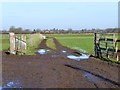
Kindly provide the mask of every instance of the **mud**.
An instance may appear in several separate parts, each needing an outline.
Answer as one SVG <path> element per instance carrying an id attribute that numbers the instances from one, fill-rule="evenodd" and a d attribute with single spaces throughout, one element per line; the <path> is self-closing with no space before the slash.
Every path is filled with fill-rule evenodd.
<path id="1" fill-rule="evenodd" d="M 45 45 L 47 40 L 43 40 L 39 46 L 38 50 L 41 49 L 51 50 L 50 51 L 50 53 L 43 54 L 39 54 L 37 51 L 36 55 L 31 56 L 29 55 L 20 56 L 16 55 L 9 55 L 5 54 L 5 51 L 1 52 L 0 53 L 2 53 L 2 85 L 4 88 L 7 84 L 8 89 L 9 87 L 14 88 L 14 87 L 21 88 L 120 88 L 120 84 L 119 73 L 118 73 L 120 70 L 119 71 L 120 66 L 119 64 L 115 64 L 108 62 L 97 60 L 93 60 L 95 59 L 90 57 L 89 59 L 77 61 L 73 60 L 67 58 L 67 55 L 74 55 L 78 56 L 81 55 L 78 51 L 70 49 L 66 47 L 61 45 L 54 37 L 53 39 L 57 49 L 55 50 L 53 50 Z"/>

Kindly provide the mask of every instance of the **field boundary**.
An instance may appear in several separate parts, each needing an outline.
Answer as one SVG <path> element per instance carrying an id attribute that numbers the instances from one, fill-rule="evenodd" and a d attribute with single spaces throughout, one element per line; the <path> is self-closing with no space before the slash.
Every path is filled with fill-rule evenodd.
<path id="1" fill-rule="evenodd" d="M 17 54 L 22 53 L 20 54 L 25 54 L 26 49 L 27 45 L 26 40 L 26 35 L 22 34 L 23 35 L 15 35 L 15 34 L 11 32 L 9 33 L 10 41 L 10 53 L 13 54 Z"/>
<path id="2" fill-rule="evenodd" d="M 118 61 L 120 60 L 119 53 L 120 55 L 120 50 L 117 45 L 118 41 L 119 43 L 120 41 L 119 39 L 115 37 L 115 33 L 105 33 L 101 32 L 103 33 L 94 33 L 94 46 L 95 56 L 99 58 L 103 58 L 104 56 L 108 58 L 116 58 L 117 62 Z"/>

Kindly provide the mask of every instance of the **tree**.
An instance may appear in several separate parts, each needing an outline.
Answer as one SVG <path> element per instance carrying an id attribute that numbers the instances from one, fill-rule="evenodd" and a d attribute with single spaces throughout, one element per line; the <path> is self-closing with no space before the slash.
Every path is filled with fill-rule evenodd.
<path id="1" fill-rule="evenodd" d="M 14 32 L 15 30 L 15 26 L 12 26 L 9 28 L 9 32 Z"/>
<path id="2" fill-rule="evenodd" d="M 9 32 L 20 33 L 24 32 L 23 31 L 23 29 L 21 27 L 15 28 L 15 26 L 11 26 L 9 30 Z"/>
<path id="3" fill-rule="evenodd" d="M 68 33 L 72 33 L 73 29 L 72 31 L 72 28 L 68 28 Z"/>

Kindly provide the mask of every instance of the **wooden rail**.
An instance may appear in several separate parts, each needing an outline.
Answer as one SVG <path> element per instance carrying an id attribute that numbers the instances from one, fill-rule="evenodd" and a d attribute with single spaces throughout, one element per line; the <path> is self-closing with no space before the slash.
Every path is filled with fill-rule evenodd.
<path id="1" fill-rule="evenodd" d="M 116 46 L 119 41 L 120 43 L 120 40 L 116 40 L 114 32 L 113 34 L 98 33 L 94 33 L 94 47 L 95 55 L 96 57 L 101 58 L 104 56 L 106 56 L 108 59 L 110 56 L 118 58 L 117 59 L 118 62 L 120 59 L 120 48 L 117 46 Z"/>
<path id="2" fill-rule="evenodd" d="M 26 35 L 23 35 L 23 34 L 19 36 L 18 36 L 13 33 L 9 33 L 10 39 L 10 53 L 13 54 L 19 54 L 17 53 L 25 54 L 26 46 L 27 46 L 26 41 Z"/>

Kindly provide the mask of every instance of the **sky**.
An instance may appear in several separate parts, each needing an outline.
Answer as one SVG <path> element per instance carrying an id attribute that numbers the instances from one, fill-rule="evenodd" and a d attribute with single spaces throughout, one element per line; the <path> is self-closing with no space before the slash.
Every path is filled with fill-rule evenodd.
<path id="1" fill-rule="evenodd" d="M 66 29 L 70 28 L 78 30 L 81 29 L 87 29 L 98 28 L 102 29 L 109 28 L 113 28 L 118 27 L 118 3 L 116 2 L 3 2 L 1 8 L 2 12 L 2 21 L 0 29 L 4 29 L 7 30 L 11 27 L 9 26 L 21 27 L 25 29 L 38 29 L 36 28 L 43 29 L 50 29 L 55 28 L 62 29 Z"/>

